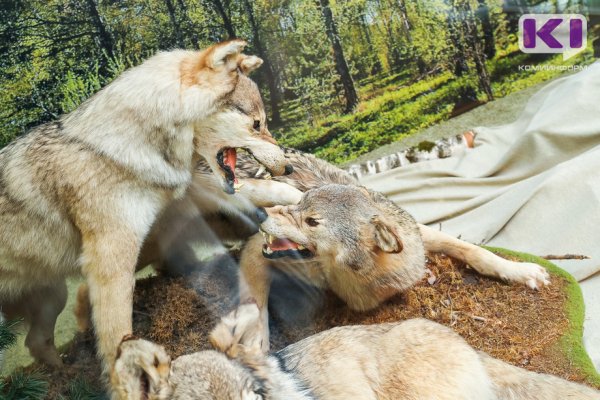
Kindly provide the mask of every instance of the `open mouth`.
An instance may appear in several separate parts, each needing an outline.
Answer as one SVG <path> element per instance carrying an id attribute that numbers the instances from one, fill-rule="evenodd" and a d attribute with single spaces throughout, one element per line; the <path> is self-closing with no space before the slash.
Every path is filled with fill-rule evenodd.
<path id="1" fill-rule="evenodd" d="M 237 160 L 237 150 L 234 148 L 224 148 L 217 153 L 217 162 L 220 167 L 224 172 L 228 188 L 228 192 L 233 193 L 235 190 L 235 185 L 238 181 L 235 175 L 235 171 Z"/>
<path id="2" fill-rule="evenodd" d="M 270 179 L 271 175 L 267 170 L 267 168 L 254 156 L 250 150 L 243 148 L 238 149 L 230 147 L 227 147 L 220 150 L 217 154 L 217 163 L 224 173 L 227 186 L 225 189 L 226 193 L 232 194 L 239 190 L 242 184 L 239 183 L 235 173 L 237 161 L 237 155 L 238 151 L 245 152 L 249 154 L 260 166 L 259 171 L 261 171 L 263 179 Z"/>
<path id="3" fill-rule="evenodd" d="M 286 257 L 306 259 L 304 258 L 310 258 L 315 255 L 305 247 L 287 238 L 279 238 L 261 231 L 265 240 L 262 251 L 264 258 L 274 259 Z"/>

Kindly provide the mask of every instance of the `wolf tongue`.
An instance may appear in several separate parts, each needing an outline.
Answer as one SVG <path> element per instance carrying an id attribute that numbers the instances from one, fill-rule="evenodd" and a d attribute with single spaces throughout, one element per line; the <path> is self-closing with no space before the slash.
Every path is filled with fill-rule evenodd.
<path id="1" fill-rule="evenodd" d="M 237 159 L 237 153 L 235 148 L 229 148 L 225 150 L 224 151 L 223 163 L 229 167 L 234 176 L 234 182 L 237 183 L 237 178 L 235 175 L 235 171 Z"/>
<path id="2" fill-rule="evenodd" d="M 269 245 L 270 249 L 274 251 L 283 251 L 293 249 L 298 249 L 298 244 L 294 242 L 284 238 L 275 238 Z"/>

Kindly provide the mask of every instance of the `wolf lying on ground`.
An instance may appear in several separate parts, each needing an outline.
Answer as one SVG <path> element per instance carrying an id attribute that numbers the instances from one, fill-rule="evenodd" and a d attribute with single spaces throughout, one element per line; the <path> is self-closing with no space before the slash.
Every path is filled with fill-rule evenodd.
<path id="1" fill-rule="evenodd" d="M 236 146 L 248 147 L 260 162 L 275 175 L 290 172 L 282 151 L 262 127 L 264 111 L 239 108 L 234 99 L 247 96 L 247 90 L 259 92 L 244 75 L 261 64 L 261 59 L 240 54 L 246 42 L 234 40 L 197 52 L 179 50 L 160 53 L 124 73 L 74 111 L 57 121 L 37 127 L 0 151 L 0 310 L 9 317 L 23 316 L 30 326 L 26 343 L 35 359 L 56 366 L 62 362 L 54 345 L 54 328 L 57 316 L 64 307 L 67 295 L 65 277 L 82 271 L 87 280 L 99 354 L 107 367 L 113 364 L 120 338 L 131 331 L 134 273 L 142 244 L 156 218 L 167 205 L 186 194 L 197 158 L 195 151 L 210 161 L 217 191 L 233 192 Z M 232 109 L 255 113 L 253 124 L 240 119 L 230 120 L 227 134 L 218 140 L 212 136 L 225 131 L 195 130 L 196 125 L 206 128 L 222 113 L 229 114 Z"/>
<path id="2" fill-rule="evenodd" d="M 195 205 L 207 219 L 218 212 L 238 214 L 240 221 L 257 206 L 269 207 L 262 216 L 261 234 L 256 234 L 248 240 L 241 254 L 240 296 L 242 302 L 250 298 L 255 299 L 261 311 L 264 329 L 263 344 L 268 351 L 268 317 L 267 304 L 271 279 L 270 267 L 279 268 L 316 287 L 331 289 L 354 310 L 366 310 L 374 308 L 390 297 L 413 285 L 425 275 L 425 252 L 441 252 L 465 262 L 482 274 L 537 288 L 549 283 L 549 274 L 538 264 L 515 262 L 503 259 L 482 248 L 457 239 L 434 229 L 416 223 L 409 214 L 383 196 L 363 188 L 346 172 L 311 155 L 288 149 L 285 156 L 294 169 L 291 175 L 270 178 L 269 174 L 244 155 L 239 156 L 237 175 L 242 185 L 236 195 L 227 197 L 215 190 L 218 184 L 211 175 L 207 164 L 200 160 L 193 178 L 195 186 L 214 189 L 195 195 Z M 170 243 L 185 242 L 179 238 Z"/>
<path id="3" fill-rule="evenodd" d="M 600 392 L 553 376 L 526 371 L 476 351 L 451 329 L 428 320 L 416 319 L 395 323 L 334 328 L 311 336 L 270 355 L 263 355 L 259 311 L 255 304 L 244 304 L 222 319 L 211 334 L 211 342 L 218 351 L 203 351 L 177 358 L 172 364 L 164 348 L 148 341 L 128 338 L 121 343 L 111 382 L 123 400 L 190 400 L 194 399 L 267 400 L 354 399 L 367 400 L 384 399 L 393 400 L 414 399 L 465 400 L 557 400 L 572 399 L 585 400 L 600 399 Z"/>

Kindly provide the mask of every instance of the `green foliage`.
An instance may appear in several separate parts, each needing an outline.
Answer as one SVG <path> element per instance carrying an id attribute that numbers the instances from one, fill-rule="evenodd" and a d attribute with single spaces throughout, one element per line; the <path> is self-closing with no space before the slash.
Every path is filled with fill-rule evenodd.
<path id="1" fill-rule="evenodd" d="M 41 400 L 46 398 L 48 390 L 48 383 L 44 374 L 36 371 L 32 372 L 26 372 L 21 370 L 17 370 L 7 377 L 0 377 L 0 400 Z M 108 400 L 107 396 L 102 390 L 93 387 L 85 381 L 81 379 L 77 379 L 70 383 L 66 391 L 66 395 L 58 397 L 61 400 Z M 15 344 L 17 336 L 15 332 L 15 327 L 22 321 L 4 321 L 0 319 L 0 352 L 5 350 Z"/>
<path id="2" fill-rule="evenodd" d="M 58 400 L 108 400 L 108 397 L 105 392 L 93 387 L 87 382 L 81 379 L 77 379 L 70 383 L 68 388 L 66 396 L 61 396 Z"/>
<path id="3" fill-rule="evenodd" d="M 12 374 L 7 378 L 0 382 L 0 399 L 5 400 L 40 400 L 45 399 L 48 388 L 48 383 L 44 380 L 44 376 L 40 372 L 27 373 L 19 371 Z"/>
<path id="4" fill-rule="evenodd" d="M 562 60 L 562 56 L 549 56 L 544 59 L 532 61 L 531 58 L 535 58 L 535 55 L 521 53 L 518 49 L 516 45 L 512 45 L 504 56 L 496 59 L 494 63 L 490 63 L 490 71 L 492 75 L 494 92 L 500 97 L 526 88 L 541 83 L 565 73 L 561 68 L 577 65 L 582 66 L 589 65 L 595 61 L 591 47 L 581 53 L 577 57 L 564 61 Z M 537 70 L 533 69 L 522 71 L 518 70 L 518 65 L 530 65 L 540 68 Z"/>
<path id="5" fill-rule="evenodd" d="M 362 103 L 358 111 L 351 115 L 332 115 L 319 121 L 312 126 L 300 123 L 292 128 L 283 129 L 276 132 L 278 140 L 288 146 L 309 149 L 319 156 L 336 163 L 342 163 L 383 145 L 399 139 L 449 117 L 456 100 L 457 87 L 464 85 L 464 80 L 455 80 L 450 73 L 445 73 L 413 83 L 404 78 L 393 82 L 383 89 L 375 82 L 369 83 L 371 90 L 379 92 L 380 94 Z M 332 138 L 322 144 L 324 138 Z"/>
<path id="6" fill-rule="evenodd" d="M 0 378 L 0 400 L 41 400 L 45 398 L 47 392 L 48 384 L 44 379 L 44 376 L 38 372 L 26 373 L 22 371 L 18 371 L 5 378 Z M 21 321 L 5 321 L 0 318 L 0 353 L 16 343 L 15 327 Z"/>
<path id="7" fill-rule="evenodd" d="M 3 321 L 0 317 L 0 351 L 4 350 L 15 344 L 17 337 L 14 330 L 19 321 Z"/>
<path id="8" fill-rule="evenodd" d="M 75 109 L 85 100 L 101 88 L 100 78 L 98 74 L 98 65 L 96 65 L 94 69 L 83 76 L 75 76 L 72 71 L 68 72 L 65 80 L 60 87 L 61 98 L 59 102 L 62 110 L 67 113 Z"/>

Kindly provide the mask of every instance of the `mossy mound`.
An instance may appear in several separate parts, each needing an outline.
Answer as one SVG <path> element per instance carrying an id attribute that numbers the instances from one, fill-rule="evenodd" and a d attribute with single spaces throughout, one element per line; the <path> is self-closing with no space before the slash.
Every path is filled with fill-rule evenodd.
<path id="1" fill-rule="evenodd" d="M 452 327 L 474 347 L 515 365 L 534 371 L 551 373 L 573 381 L 581 382 L 600 388 L 600 380 L 582 346 L 583 302 L 579 287 L 570 275 L 548 262 L 539 258 L 498 249 L 491 249 L 505 256 L 540 263 L 552 274 L 552 284 L 536 292 L 518 284 L 508 284 L 481 276 L 464 264 L 443 255 L 429 255 L 428 266 L 431 274 L 410 290 L 391 299 L 376 310 L 366 313 L 352 312 L 332 293 L 323 293 L 282 275 L 275 276 L 270 300 L 272 348 L 276 350 L 307 336 L 334 326 L 353 324 L 369 324 L 424 317 Z M 136 335 L 155 341 L 165 346 L 173 357 L 210 348 L 207 336 L 219 317 L 233 308 L 236 303 L 237 266 L 231 256 L 207 264 L 185 277 L 151 277 L 137 282 L 134 306 L 134 327 Z M 83 379 L 93 386 L 99 386 L 100 367 L 94 355 L 92 335 L 88 333 L 78 335 L 65 352 L 65 366 L 62 370 L 48 371 L 51 388 L 49 398 L 57 398 L 73 380 Z"/>

